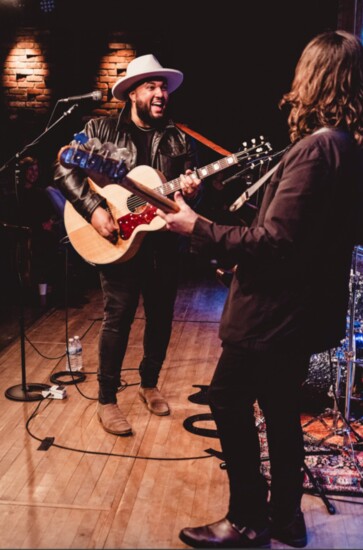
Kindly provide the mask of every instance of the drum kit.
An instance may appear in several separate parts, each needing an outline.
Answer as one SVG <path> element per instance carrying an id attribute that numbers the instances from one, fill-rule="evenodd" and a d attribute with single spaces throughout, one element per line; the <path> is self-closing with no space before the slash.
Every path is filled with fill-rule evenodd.
<path id="1" fill-rule="evenodd" d="M 345 418 L 350 420 L 351 402 L 353 398 L 358 400 L 362 398 L 362 375 L 363 359 L 362 355 L 363 349 L 363 315 L 362 306 L 363 284 L 363 274 L 362 270 L 363 258 L 363 247 L 359 246 L 353 250 L 351 277 L 350 280 L 350 301 L 347 322 L 348 328 L 344 351 L 344 360 L 339 362 L 346 371 L 345 411 Z"/>
<path id="2" fill-rule="evenodd" d="M 346 328 L 346 336 L 338 348 L 311 355 L 308 376 L 303 386 L 303 393 L 302 397 L 304 412 L 321 412 L 322 406 L 324 412 L 317 417 L 324 423 L 324 417 L 334 415 L 333 431 L 340 434 L 341 430 L 338 426 L 341 419 L 347 426 L 352 419 L 352 404 L 356 410 L 355 417 L 359 416 L 360 408 L 362 413 L 360 420 L 363 424 L 363 246 L 357 246 L 353 249 L 349 287 L 350 292 Z M 216 269 L 216 278 L 224 287 L 229 287 L 235 268 L 230 270 Z M 340 402 L 345 400 L 344 408 Z M 331 408 L 332 400 L 334 404 Z"/>
<path id="3" fill-rule="evenodd" d="M 356 246 L 353 251 L 349 286 L 350 294 L 347 316 L 346 335 L 339 348 L 316 354 L 311 357 L 308 377 L 305 383 L 307 387 L 312 385 L 320 394 L 321 398 L 323 389 L 327 390 L 326 396 L 333 399 L 333 408 L 327 407 L 323 413 L 317 417 L 324 423 L 324 418 L 331 415 L 333 419 L 332 429 L 333 435 L 343 435 L 343 445 L 349 444 L 350 426 L 351 421 L 362 421 L 363 417 L 359 418 L 363 410 L 363 246 Z M 355 410 L 352 416 L 353 405 Z M 322 404 L 324 399 L 319 399 Z"/>

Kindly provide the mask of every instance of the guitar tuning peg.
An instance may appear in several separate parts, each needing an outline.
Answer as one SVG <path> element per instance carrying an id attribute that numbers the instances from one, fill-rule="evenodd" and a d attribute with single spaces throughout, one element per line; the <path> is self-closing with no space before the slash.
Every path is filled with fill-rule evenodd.
<path id="1" fill-rule="evenodd" d="M 100 145 L 99 153 L 104 155 L 112 157 L 117 151 L 117 146 L 110 142 L 106 142 Z"/>
<path id="2" fill-rule="evenodd" d="M 131 152 L 126 148 L 117 148 L 111 153 L 110 158 L 111 158 L 118 161 L 124 161 L 129 160 L 131 156 Z"/>
<path id="3" fill-rule="evenodd" d="M 251 139 L 252 144 L 255 144 L 256 143 L 256 139 L 254 138 Z"/>
<path id="4" fill-rule="evenodd" d="M 110 158 L 117 161 L 120 160 L 121 160 L 119 150 L 117 149 L 113 151 L 112 151 L 110 155 Z"/>
<path id="5" fill-rule="evenodd" d="M 118 149 L 118 159 L 121 160 L 128 161 L 131 157 L 131 153 L 127 148 L 123 147 L 123 148 Z"/>
<path id="6" fill-rule="evenodd" d="M 75 140 L 78 144 L 82 144 L 83 145 L 88 142 L 88 136 L 83 132 L 78 133 L 74 134 L 74 142 Z"/>
<path id="7" fill-rule="evenodd" d="M 245 140 L 243 143 L 242 141 L 242 146 L 245 148 L 247 148 L 247 143 Z"/>
<path id="8" fill-rule="evenodd" d="M 90 150 L 99 151 L 99 148 L 100 150 L 102 144 L 100 140 L 97 138 L 90 138 L 86 143 L 85 145 L 85 149 Z"/>

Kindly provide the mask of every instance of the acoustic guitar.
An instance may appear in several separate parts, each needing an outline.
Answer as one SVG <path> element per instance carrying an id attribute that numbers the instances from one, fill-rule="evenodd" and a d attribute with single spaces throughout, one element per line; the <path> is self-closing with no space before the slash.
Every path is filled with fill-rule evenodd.
<path id="1" fill-rule="evenodd" d="M 146 165 L 137 166 L 127 173 L 124 161 L 110 158 L 88 149 L 81 143 L 74 146 L 63 147 L 57 156 L 61 165 L 69 168 L 80 167 L 87 173 L 90 186 L 94 191 L 106 199 L 108 209 L 119 227 L 119 235 L 116 243 L 112 243 L 100 235 L 95 228 L 78 213 L 69 201 L 65 201 L 64 222 L 68 237 L 75 250 L 89 263 L 95 265 L 113 264 L 127 261 L 135 255 L 145 235 L 149 232 L 165 230 L 165 223 L 156 213 L 157 207 L 171 210 L 175 203 L 166 197 L 181 189 L 180 177 L 167 182 L 162 173 Z M 194 171 L 193 176 L 203 179 L 234 165 L 241 165 L 241 173 L 262 165 L 272 149 L 271 145 L 262 138 L 259 143 L 251 139 L 252 145 L 234 154 L 227 156 Z"/>

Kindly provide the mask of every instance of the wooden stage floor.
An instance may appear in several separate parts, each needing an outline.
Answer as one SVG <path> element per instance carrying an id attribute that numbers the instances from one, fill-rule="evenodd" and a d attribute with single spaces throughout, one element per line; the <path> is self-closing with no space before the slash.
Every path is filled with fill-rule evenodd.
<path id="1" fill-rule="evenodd" d="M 83 344 L 85 381 L 66 386 L 67 398 L 60 400 L 25 401 L 10 399 L 4 393 L 22 382 L 19 337 L 0 350 L 1 395 L 0 400 L 0 548 L 154 549 L 186 548 L 177 536 L 181 528 L 216 521 L 225 515 L 228 497 L 226 473 L 220 466 L 221 460 L 209 453 L 208 449 L 220 450 L 218 439 L 185 430 L 184 421 L 190 417 L 209 412 L 207 405 L 188 398 L 198 391 L 198 386 L 208 385 L 219 355 L 218 322 L 227 291 L 212 277 L 202 276 L 183 281 L 178 294 L 171 341 L 159 386 L 171 405 L 172 414 L 166 417 L 157 417 L 149 413 L 137 395 L 139 380 L 137 368 L 142 354 L 143 312 L 140 304 L 132 329 L 122 377 L 127 386 L 119 395 L 119 404 L 133 427 L 135 436 L 119 437 L 104 432 L 96 417 L 97 393 L 96 379 L 98 335 L 102 314 L 102 298 L 99 288 L 89 289 L 88 299 L 81 307 L 49 308 L 27 328 L 25 346 L 27 384 L 49 384 L 52 375 L 58 376 L 65 368 L 66 321 L 69 335 L 80 334 Z M 304 493 L 303 504 L 309 535 L 308 548 L 363 548 L 362 515 L 363 497 L 329 496 L 336 509 L 336 514 L 329 514 L 323 500 L 318 496 Z M 202 421 L 198 427 L 211 429 L 211 422 Z M 273 540 L 271 548 L 289 548 Z M 60 381 L 70 381 L 69 377 L 60 377 Z M 52 444 L 43 449 L 45 440 Z"/>

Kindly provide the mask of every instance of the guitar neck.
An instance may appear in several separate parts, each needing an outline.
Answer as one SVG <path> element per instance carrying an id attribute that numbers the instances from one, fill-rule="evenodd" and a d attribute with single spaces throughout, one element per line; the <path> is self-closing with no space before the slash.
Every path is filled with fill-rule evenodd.
<path id="1" fill-rule="evenodd" d="M 102 186 L 106 183 L 114 183 L 121 182 L 127 171 L 124 158 L 120 155 L 117 159 L 112 158 L 106 153 L 102 155 L 91 150 L 87 150 L 79 144 L 74 147 L 67 146 L 61 149 L 58 155 L 59 160 L 62 165 L 68 168 L 79 167 L 84 169 L 92 179 Z M 271 150 L 270 144 L 262 142 L 258 145 L 254 144 L 249 148 L 245 147 L 243 150 L 236 153 L 232 153 L 225 157 L 211 163 L 203 167 L 195 169 L 191 176 L 202 180 L 225 169 L 233 166 L 243 161 L 249 162 L 253 159 L 258 159 L 261 155 Z M 169 195 L 181 189 L 181 178 L 179 177 L 161 184 L 153 190 L 164 196 Z"/>
<path id="2" fill-rule="evenodd" d="M 209 164 L 199 169 L 195 169 L 191 176 L 196 178 L 203 179 L 207 177 L 217 173 L 225 169 L 238 163 L 240 159 L 239 160 L 236 154 L 232 154 L 227 157 L 225 157 L 219 160 Z M 168 195 L 180 190 L 181 186 L 181 181 L 180 177 L 164 183 L 155 189 L 161 194 L 164 195 Z"/>

